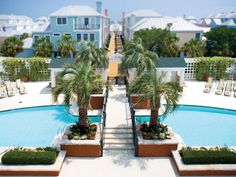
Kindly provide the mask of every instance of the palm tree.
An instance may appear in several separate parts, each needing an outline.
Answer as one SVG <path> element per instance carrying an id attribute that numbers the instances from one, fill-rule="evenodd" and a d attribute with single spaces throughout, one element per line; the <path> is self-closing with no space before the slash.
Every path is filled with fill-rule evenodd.
<path id="1" fill-rule="evenodd" d="M 75 42 L 73 41 L 71 36 L 65 35 L 61 37 L 63 38 L 62 39 L 58 41 L 58 49 L 62 56 L 63 57 L 69 57 L 69 55 L 72 59 L 73 53 L 75 50 Z"/>
<path id="2" fill-rule="evenodd" d="M 158 57 L 157 56 L 154 52 L 149 51 L 145 50 L 142 44 L 142 40 L 139 38 L 138 40 L 131 42 L 125 47 L 125 51 L 124 56 L 122 60 L 121 67 L 121 71 L 127 74 L 128 74 L 128 69 L 131 68 L 136 68 L 137 70 L 137 75 L 140 75 L 143 71 L 153 69 L 155 68 L 155 62 Z"/>
<path id="3" fill-rule="evenodd" d="M 44 57 L 51 57 L 53 52 L 53 44 L 51 42 L 50 43 L 46 37 L 40 37 L 42 38 L 38 38 L 33 44 L 33 46 L 35 50 L 34 52 L 35 56 Z"/>
<path id="4" fill-rule="evenodd" d="M 203 56 L 204 50 L 204 43 L 201 41 L 195 39 L 191 39 L 191 40 L 184 44 L 183 48 L 182 46 L 182 51 L 186 52 L 188 57 L 196 57 Z"/>
<path id="5" fill-rule="evenodd" d="M 108 59 L 106 55 L 106 50 L 101 48 L 97 48 L 94 43 L 86 41 L 83 41 L 79 43 L 78 51 L 79 50 L 77 57 L 77 62 L 81 62 L 83 61 L 89 63 L 93 65 L 97 68 L 106 68 L 108 65 Z"/>
<path id="6" fill-rule="evenodd" d="M 69 64 L 65 66 L 64 71 L 63 71 L 58 75 L 57 80 L 57 87 L 53 91 L 52 93 L 53 101 L 56 102 L 60 94 L 64 94 L 64 102 L 68 105 L 70 104 L 70 100 L 76 100 L 78 108 L 79 108 L 79 124 L 82 129 L 88 127 L 87 109 L 89 108 L 90 102 L 90 96 L 94 88 L 96 88 L 98 84 L 104 84 L 102 80 L 101 81 L 101 76 L 97 73 L 96 72 L 93 66 L 87 64 L 82 62 L 79 65 L 75 64 Z"/>
<path id="7" fill-rule="evenodd" d="M 6 38 L 3 43 L 1 49 L 1 51 L 4 56 L 15 57 L 17 54 L 18 53 L 23 51 L 23 44 L 22 40 L 14 36 L 12 36 L 7 38 Z"/>
<path id="8" fill-rule="evenodd" d="M 165 110 L 163 115 L 165 116 L 166 115 L 170 112 L 174 111 L 175 107 L 176 109 L 177 102 L 180 96 L 181 89 L 178 83 L 174 82 L 163 82 L 162 80 L 163 76 L 157 76 L 156 70 L 147 70 L 144 72 L 133 81 L 130 86 L 128 92 L 128 94 L 136 93 L 140 94 L 140 100 L 141 102 L 149 98 L 150 98 L 151 108 L 151 112 L 149 126 L 151 129 L 156 130 L 159 124 L 160 124 L 160 120 L 158 118 L 159 113 L 159 109 L 161 105 L 161 101 L 162 97 L 165 100 L 166 104 Z"/>

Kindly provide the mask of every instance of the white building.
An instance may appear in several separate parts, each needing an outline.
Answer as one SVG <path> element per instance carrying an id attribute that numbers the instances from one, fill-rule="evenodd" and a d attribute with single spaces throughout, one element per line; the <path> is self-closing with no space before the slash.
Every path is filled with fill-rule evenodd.
<path id="1" fill-rule="evenodd" d="M 132 39 L 135 32 L 140 30 L 143 29 L 150 29 L 157 28 L 164 29 L 168 26 L 167 25 L 171 24 L 170 31 L 176 35 L 179 39 L 179 40 L 177 43 L 178 46 L 181 47 L 187 42 L 192 39 L 196 39 L 199 40 L 201 39 L 203 34 L 205 31 L 205 29 L 201 27 L 195 25 L 187 21 L 181 17 L 159 17 L 157 18 L 144 18 L 138 22 L 130 28 L 130 32 L 129 39 Z"/>
<path id="2" fill-rule="evenodd" d="M 155 18 L 160 17 L 162 16 L 158 13 L 150 9 L 139 9 L 134 11 L 133 11 L 127 14 L 122 14 L 124 15 L 123 18 L 123 32 L 124 36 L 128 39 L 131 39 L 129 38 L 131 31 L 131 27 L 132 27 L 141 20 L 145 18 Z"/>

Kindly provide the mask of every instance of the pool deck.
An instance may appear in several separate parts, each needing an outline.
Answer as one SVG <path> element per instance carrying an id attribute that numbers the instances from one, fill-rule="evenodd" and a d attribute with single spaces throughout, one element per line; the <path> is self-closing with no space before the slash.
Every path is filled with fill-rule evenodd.
<path id="1" fill-rule="evenodd" d="M 59 177 L 79 177 L 77 176 L 89 177 L 93 176 L 102 177 L 106 176 L 113 177 L 127 176 L 142 177 L 146 176 L 153 177 L 178 177 L 179 175 L 177 171 L 172 158 L 166 157 L 140 158 L 134 157 L 134 151 L 105 151 L 103 158 L 66 158 Z M 236 110 L 236 100 L 233 96 L 229 97 L 224 96 L 223 94 L 219 96 L 214 94 L 214 91 L 217 85 L 217 81 L 213 86 L 211 93 L 203 93 L 205 82 L 194 82 L 186 82 L 182 96 L 178 104 L 210 106 Z M 30 82 L 25 84 L 28 93 L 25 95 L 19 95 L 18 92 L 15 96 L 8 98 L 0 99 L 0 111 L 18 108 L 37 106 L 50 105 L 52 104 L 50 93 L 51 92 L 47 82 L 40 82 L 32 83 Z M 124 110 L 120 112 L 118 103 L 116 106 L 107 106 L 108 112 L 117 115 L 127 115 L 126 109 L 121 109 Z M 136 111 L 137 114 L 148 114 L 148 110 Z M 114 93 L 120 89 L 115 88 L 112 93 Z M 112 121 L 114 124 L 115 125 L 119 123 L 118 121 Z M 122 100 L 118 100 L 122 105 Z M 113 102 L 109 103 L 112 105 Z M 89 169 L 93 168 L 93 170 Z"/>

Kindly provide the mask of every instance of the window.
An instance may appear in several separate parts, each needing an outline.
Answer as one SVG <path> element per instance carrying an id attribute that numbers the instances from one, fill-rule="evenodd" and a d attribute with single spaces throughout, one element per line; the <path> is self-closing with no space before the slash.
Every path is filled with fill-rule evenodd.
<path id="1" fill-rule="evenodd" d="M 94 33 L 90 34 L 90 41 L 94 42 L 94 34 L 92 34 Z"/>
<path id="2" fill-rule="evenodd" d="M 77 41 L 81 41 L 81 34 L 77 34 Z"/>
<path id="3" fill-rule="evenodd" d="M 34 36 L 34 41 L 37 41 L 39 38 L 39 36 Z"/>
<path id="4" fill-rule="evenodd" d="M 200 40 L 200 33 L 196 33 L 195 38 L 196 40 Z"/>
<path id="5" fill-rule="evenodd" d="M 56 37 L 60 37 L 60 34 L 58 33 L 54 33 L 53 36 Z"/>
<path id="6" fill-rule="evenodd" d="M 83 36 L 83 38 L 86 42 L 88 39 L 88 34 L 85 33 Z"/>
<path id="7" fill-rule="evenodd" d="M 50 43 L 50 36 L 45 36 L 47 42 Z"/>
<path id="8" fill-rule="evenodd" d="M 71 36 L 71 33 L 66 33 L 63 35 L 67 36 Z"/>
<path id="9" fill-rule="evenodd" d="M 57 18 L 57 24 L 66 24 L 66 18 L 64 17 L 62 18 Z"/>
<path id="10" fill-rule="evenodd" d="M 84 18 L 84 24 L 85 26 L 89 25 L 89 18 Z"/>

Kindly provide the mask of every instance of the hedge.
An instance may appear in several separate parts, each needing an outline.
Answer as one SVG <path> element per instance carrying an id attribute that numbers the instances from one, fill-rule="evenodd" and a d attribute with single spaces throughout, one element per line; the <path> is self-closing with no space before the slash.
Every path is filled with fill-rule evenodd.
<path id="1" fill-rule="evenodd" d="M 30 151 L 24 150 L 15 149 L 9 151 L 2 156 L 2 164 L 13 165 L 18 165 L 37 164 L 54 164 L 56 160 L 57 156 L 57 152 L 54 150 L 53 152 L 52 150 L 46 151 L 45 150 L 41 151 L 37 151 L 28 150 Z"/>
<path id="2" fill-rule="evenodd" d="M 205 80 L 206 75 L 207 76 L 212 77 L 219 80 L 220 79 L 222 79 L 228 76 L 228 74 L 226 71 L 226 70 L 230 65 L 234 63 L 234 59 L 229 57 L 219 57 L 215 56 L 217 57 L 199 57 L 197 58 L 197 62 L 195 65 L 195 67 L 196 79 L 201 81 Z"/>
<path id="3" fill-rule="evenodd" d="M 15 81 L 17 79 L 22 79 L 26 76 L 28 76 L 31 81 L 38 81 L 45 80 L 49 80 L 50 73 L 48 67 L 48 63 L 46 62 L 47 58 L 9 58 L 11 59 L 6 59 L 3 61 L 3 65 L 6 76 L 10 79 L 9 80 Z"/>
<path id="4" fill-rule="evenodd" d="M 236 164 L 236 153 L 228 148 L 227 147 L 219 148 L 217 147 L 208 149 L 203 147 L 199 148 L 191 148 L 187 147 L 189 148 L 184 148 L 179 151 L 180 154 L 185 165 L 186 164 Z"/>

